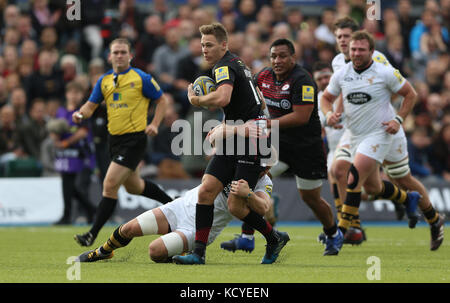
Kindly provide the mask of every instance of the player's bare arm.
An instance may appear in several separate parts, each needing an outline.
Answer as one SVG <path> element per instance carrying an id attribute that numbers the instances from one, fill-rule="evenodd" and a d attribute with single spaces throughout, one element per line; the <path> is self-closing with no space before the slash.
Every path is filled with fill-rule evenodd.
<path id="1" fill-rule="evenodd" d="M 231 186 L 230 193 L 241 198 L 245 200 L 249 208 L 261 215 L 263 215 L 270 209 L 271 201 L 267 194 L 260 192 L 253 192 L 249 187 L 247 181 L 240 179 L 240 180 L 232 182 Z"/>
<path id="2" fill-rule="evenodd" d="M 219 86 L 216 91 L 215 91 L 203 96 L 196 96 L 191 83 L 188 88 L 188 97 L 191 104 L 195 106 L 214 107 L 224 107 L 230 103 L 232 93 L 233 89 L 233 86 L 229 84 L 224 84 Z"/>
<path id="3" fill-rule="evenodd" d="M 160 99 L 155 100 L 156 104 L 155 114 L 153 119 L 151 123 L 146 127 L 145 132 L 147 135 L 152 136 L 156 136 L 158 133 L 158 128 L 163 119 L 164 119 L 167 107 L 167 99 L 164 94 L 159 98 Z"/>
<path id="4" fill-rule="evenodd" d="M 252 119 L 244 124 L 240 125 L 230 125 L 223 123 L 215 127 L 208 133 L 207 137 L 210 142 L 214 147 L 216 140 L 222 140 L 229 137 L 233 136 L 237 134 L 243 137 L 253 137 L 255 138 L 261 136 L 263 132 L 261 128 L 260 129 Z"/>
<path id="5" fill-rule="evenodd" d="M 80 109 L 80 110 L 74 112 L 72 116 L 72 119 L 74 123 L 81 123 L 82 120 L 90 118 L 94 112 L 97 108 L 99 104 L 97 104 L 88 100 L 85 104 L 84 103 Z"/>
<path id="6" fill-rule="evenodd" d="M 404 99 L 396 117 L 393 120 L 382 123 L 387 127 L 385 131 L 391 134 L 394 134 L 398 132 L 401 126 L 401 124 L 414 107 L 417 97 L 417 93 L 407 80 L 402 87 L 397 93 L 399 95 L 404 97 Z"/>
<path id="7" fill-rule="evenodd" d="M 293 111 L 290 113 L 277 118 L 268 120 L 268 126 L 270 129 L 272 120 L 276 120 L 279 121 L 279 127 L 280 129 L 300 126 L 305 124 L 309 121 L 314 108 L 313 104 L 309 105 L 293 105 Z"/>
<path id="8" fill-rule="evenodd" d="M 332 94 L 326 89 L 322 95 L 320 102 L 321 106 L 321 109 L 324 114 L 326 118 L 327 125 L 337 128 L 342 128 L 342 125 L 338 125 L 339 122 L 341 117 L 341 113 L 339 112 L 334 112 L 333 109 L 333 104 L 336 99 L 337 96 L 336 96 Z"/>

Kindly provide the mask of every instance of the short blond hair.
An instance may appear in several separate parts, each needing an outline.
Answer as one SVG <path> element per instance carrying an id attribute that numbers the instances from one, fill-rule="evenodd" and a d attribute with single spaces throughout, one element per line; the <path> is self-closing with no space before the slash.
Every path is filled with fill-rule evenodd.
<path id="1" fill-rule="evenodd" d="M 131 51 L 131 44 L 128 39 L 124 38 L 117 38 L 112 41 L 111 41 L 109 45 L 109 49 L 111 50 L 112 45 L 115 44 L 126 44 L 128 47 L 130 53 Z"/>
<path id="2" fill-rule="evenodd" d="M 199 28 L 200 33 L 203 35 L 213 35 L 217 40 L 220 43 L 225 41 L 226 43 L 228 40 L 228 35 L 227 31 L 224 26 L 220 23 L 211 23 L 213 24 L 204 25 Z"/>

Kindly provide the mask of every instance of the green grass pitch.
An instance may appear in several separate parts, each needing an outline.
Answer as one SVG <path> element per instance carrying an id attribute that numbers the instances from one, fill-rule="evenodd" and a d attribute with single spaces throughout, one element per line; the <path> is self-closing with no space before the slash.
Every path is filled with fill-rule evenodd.
<path id="1" fill-rule="evenodd" d="M 429 229 L 424 224 L 412 230 L 405 227 L 366 226 L 368 241 L 359 246 L 344 246 L 339 256 L 322 256 L 324 247 L 315 240 L 321 231 L 320 226 L 296 226 L 280 225 L 278 228 L 289 233 L 291 240 L 282 251 L 276 263 L 271 265 L 259 265 L 265 249 L 265 241 L 259 234 L 256 238 L 256 249 L 250 254 L 241 251 L 232 253 L 221 250 L 219 246 L 222 241 L 229 240 L 241 229 L 237 226 L 228 227 L 207 250 L 205 266 L 184 266 L 172 264 L 157 264 L 150 261 L 147 251 L 148 245 L 156 236 L 136 238 L 126 247 L 115 251 L 114 259 L 92 263 L 81 263 L 79 280 L 69 280 L 67 274 L 73 264 L 67 264 L 67 259 L 71 256 L 76 256 L 86 250 L 75 243 L 73 235 L 87 230 L 87 226 L 45 227 L 0 227 L 0 283 L 15 283 L 19 282 L 34 283 L 89 283 L 93 282 L 112 283 L 272 283 L 404 283 L 450 283 L 450 241 L 445 239 L 439 250 L 433 252 L 429 250 Z M 92 248 L 100 246 L 108 237 L 115 227 L 106 226 L 101 232 Z M 375 278 L 373 268 L 379 264 L 379 280 L 369 280 Z M 377 257 L 380 263 L 367 262 L 371 256 Z M 448 227 L 445 232 L 448 238 L 450 232 Z"/>

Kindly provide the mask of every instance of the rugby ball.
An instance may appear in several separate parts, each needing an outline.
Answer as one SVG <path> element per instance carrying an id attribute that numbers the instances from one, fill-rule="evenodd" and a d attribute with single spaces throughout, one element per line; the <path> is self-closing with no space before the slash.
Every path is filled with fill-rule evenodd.
<path id="1" fill-rule="evenodd" d="M 200 76 L 194 81 L 193 85 L 193 89 L 196 95 L 199 96 L 207 95 L 209 93 L 216 90 L 216 85 L 215 81 L 211 78 L 207 76 Z"/>

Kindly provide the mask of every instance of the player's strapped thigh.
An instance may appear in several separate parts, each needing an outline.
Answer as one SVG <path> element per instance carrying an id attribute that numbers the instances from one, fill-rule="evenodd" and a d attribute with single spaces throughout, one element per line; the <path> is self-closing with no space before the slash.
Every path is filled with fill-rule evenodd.
<path id="1" fill-rule="evenodd" d="M 185 231 L 179 231 L 175 232 L 171 232 L 160 237 L 160 238 L 163 242 L 166 248 L 168 253 L 168 257 L 181 254 L 185 251 L 185 246 L 183 238 L 179 233 L 181 232 L 188 238 Z M 192 244 L 189 245 L 189 239 L 188 241 L 188 250 L 192 249 Z M 191 234 L 191 238 L 193 239 L 193 234 L 192 232 L 188 232 L 186 233 Z"/>
<path id="2" fill-rule="evenodd" d="M 131 170 L 135 170 L 140 161 L 144 158 L 146 148 L 147 144 L 147 137 L 144 132 L 137 132 L 120 135 L 109 135 L 110 153 L 111 160 L 118 164 L 130 168 Z"/>
<path id="3" fill-rule="evenodd" d="M 398 162 L 387 164 L 383 164 L 383 168 L 385 173 L 390 177 L 393 179 L 396 179 L 401 178 L 409 174 L 410 172 L 409 162 L 409 158 L 406 158 Z"/>
<path id="4" fill-rule="evenodd" d="M 153 212 L 153 210 L 149 210 L 136 217 L 137 220 L 139 225 L 140 225 L 141 229 L 143 235 L 154 235 L 158 233 L 158 224 L 155 216 Z"/>

